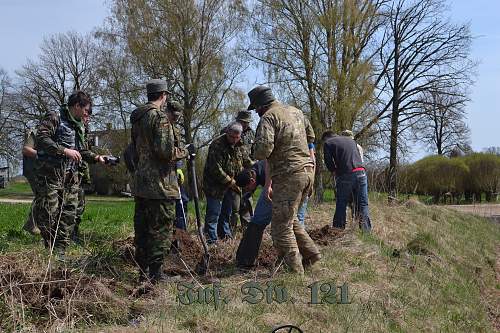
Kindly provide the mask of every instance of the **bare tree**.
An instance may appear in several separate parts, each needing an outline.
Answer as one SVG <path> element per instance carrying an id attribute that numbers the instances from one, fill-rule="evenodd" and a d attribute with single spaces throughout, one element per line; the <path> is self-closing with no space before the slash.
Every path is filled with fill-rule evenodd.
<path id="1" fill-rule="evenodd" d="M 184 105 L 183 126 L 186 141 L 191 142 L 200 135 L 212 135 L 213 122 L 217 122 L 223 106 L 224 97 L 232 88 L 236 80 L 246 67 L 245 62 L 235 53 L 236 38 L 243 27 L 245 8 L 239 0 L 189 0 L 185 1 L 159 0 L 114 0 L 112 22 L 102 32 L 119 36 L 126 44 L 135 60 L 149 77 L 163 77 L 169 81 L 174 92 Z"/>
<path id="2" fill-rule="evenodd" d="M 92 95 L 97 91 L 98 82 L 95 74 L 96 64 L 96 47 L 90 35 L 83 36 L 73 32 L 52 35 L 45 39 L 40 48 L 40 54 L 36 60 L 28 60 L 27 64 L 17 71 L 18 83 L 16 87 L 16 110 L 22 114 L 27 127 L 36 122 L 47 112 L 55 110 L 61 105 L 65 103 L 68 96 L 76 89 L 84 90 Z"/>
<path id="3" fill-rule="evenodd" d="M 425 97 L 421 102 L 422 114 L 414 123 L 412 129 L 415 135 L 416 141 L 422 143 L 431 151 L 440 155 L 450 155 L 455 148 L 461 149 L 470 143 L 470 131 L 465 122 L 465 104 L 468 100 L 463 97 L 463 93 L 451 91 L 446 93 L 432 90 L 421 94 Z"/>
<path id="4" fill-rule="evenodd" d="M 96 72 L 100 82 L 100 88 L 98 94 L 100 102 L 100 115 L 107 122 L 114 123 L 115 128 L 121 128 L 126 131 L 129 126 L 129 120 L 130 114 L 135 107 L 138 106 L 143 98 L 143 82 L 145 78 L 141 72 L 139 66 L 133 60 L 132 55 L 127 50 L 114 36 L 98 34 L 101 42 L 98 49 L 98 62 Z"/>
<path id="5" fill-rule="evenodd" d="M 376 54 L 375 36 L 382 22 L 378 12 L 385 0 L 345 0 L 341 1 L 329 0 L 259 0 L 251 16 L 256 18 L 253 30 L 257 42 L 246 50 L 254 59 L 265 64 L 268 80 L 284 91 L 284 95 L 295 104 L 309 114 L 315 132 L 319 135 L 327 128 L 333 128 L 337 130 L 351 129 L 369 105 L 373 95 L 373 89 L 371 60 Z M 321 163 L 316 172 L 316 200 L 322 201 Z"/>
<path id="6" fill-rule="evenodd" d="M 6 71 L 2 68 L 0 68 L 0 159 L 10 165 L 18 157 L 20 149 L 16 149 L 22 139 L 23 132 L 18 127 L 18 121 L 17 114 L 12 106 L 13 102 L 13 88 L 11 80 Z"/>
<path id="7" fill-rule="evenodd" d="M 467 25 L 456 25 L 449 22 L 444 16 L 444 0 L 396 0 L 386 9 L 387 23 L 384 38 L 387 42 L 380 52 L 380 60 L 383 76 L 381 83 L 381 99 L 384 105 L 380 112 L 366 128 L 378 120 L 387 119 L 390 123 L 389 147 L 390 151 L 387 184 L 390 199 L 395 197 L 397 186 L 397 169 L 399 140 L 402 133 L 412 126 L 413 120 L 421 115 L 420 103 L 423 93 L 432 89 L 440 91 L 445 91 L 452 87 L 470 83 L 474 63 L 469 60 L 470 52 L 471 36 Z"/>
<path id="8" fill-rule="evenodd" d="M 483 152 L 484 152 L 488 154 L 492 154 L 495 155 L 500 156 L 500 147 L 496 146 L 497 147 L 493 146 L 485 148 L 484 147 Z"/>

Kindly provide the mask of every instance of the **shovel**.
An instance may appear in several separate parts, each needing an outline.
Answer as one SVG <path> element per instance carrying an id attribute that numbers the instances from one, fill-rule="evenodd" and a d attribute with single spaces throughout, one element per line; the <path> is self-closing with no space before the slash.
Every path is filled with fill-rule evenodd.
<path id="1" fill-rule="evenodd" d="M 189 165 L 193 179 L 192 180 L 192 196 L 194 201 L 196 217 L 196 221 L 198 233 L 198 236 L 202 244 L 204 252 L 203 256 L 201 260 L 197 265 L 195 270 L 197 274 L 204 275 L 207 273 L 209 265 L 210 259 L 208 248 L 203 231 L 201 221 L 201 217 L 199 205 L 199 196 L 197 184 L 197 180 L 195 166 L 195 155 L 194 149 L 189 149 Z"/>

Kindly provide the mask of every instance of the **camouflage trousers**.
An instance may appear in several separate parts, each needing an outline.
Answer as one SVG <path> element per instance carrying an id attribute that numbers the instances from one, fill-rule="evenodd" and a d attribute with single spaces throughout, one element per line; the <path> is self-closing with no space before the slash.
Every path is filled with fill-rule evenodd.
<path id="1" fill-rule="evenodd" d="M 37 226 L 35 219 L 34 211 L 35 203 L 37 200 L 37 195 L 38 191 L 36 177 L 32 176 L 26 176 L 26 177 L 34 195 L 34 198 L 31 205 L 29 214 L 23 228 L 25 230 L 32 234 L 35 234 L 40 233 Z"/>
<path id="2" fill-rule="evenodd" d="M 313 185 L 314 177 L 312 168 L 306 167 L 304 169 L 291 174 L 282 175 L 273 177 L 272 181 L 273 195 L 271 231 L 274 246 L 278 252 L 279 260 L 284 260 L 285 264 L 293 271 L 302 275 L 304 271 L 302 261 L 307 262 L 312 259 L 320 257 L 320 253 L 314 242 L 297 219 L 297 212 L 299 207 L 308 195 L 311 190 Z"/>
<path id="3" fill-rule="evenodd" d="M 74 233 L 78 234 L 78 230 L 81 223 L 83 214 L 85 210 L 86 204 L 85 195 L 85 191 L 83 187 L 84 186 L 79 186 L 78 193 L 78 202 L 76 212 L 74 228 Z"/>
<path id="4" fill-rule="evenodd" d="M 148 199 L 136 197 L 135 202 L 134 228 L 135 234 L 134 242 L 135 246 L 135 259 L 142 273 L 146 274 L 148 267 L 150 272 L 158 269 L 162 264 L 165 256 L 170 247 L 172 238 L 172 231 L 175 220 L 175 200 L 164 200 Z"/>
<path id="5" fill-rule="evenodd" d="M 74 227 L 76 210 L 78 203 L 78 189 L 79 191 L 78 176 L 76 173 L 70 173 L 63 176 L 52 175 L 48 176 L 39 176 L 37 179 L 37 187 L 38 191 L 34 205 L 33 213 L 36 218 L 36 222 L 40 230 L 46 248 L 59 250 L 63 251 L 69 245 L 70 237 Z"/>

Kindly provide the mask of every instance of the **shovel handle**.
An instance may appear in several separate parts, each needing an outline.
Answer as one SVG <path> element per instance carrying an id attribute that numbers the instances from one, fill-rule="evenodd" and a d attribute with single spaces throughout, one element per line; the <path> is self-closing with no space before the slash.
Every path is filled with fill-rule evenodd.
<path id="1" fill-rule="evenodd" d="M 189 158 L 189 166 L 191 171 L 192 179 L 192 193 L 194 201 L 196 218 L 197 227 L 198 231 L 198 235 L 203 247 L 206 256 L 208 256 L 208 248 L 203 232 L 201 222 L 201 217 L 199 203 L 199 195 L 198 190 L 196 173 L 195 166 L 195 155 L 190 153 Z"/>

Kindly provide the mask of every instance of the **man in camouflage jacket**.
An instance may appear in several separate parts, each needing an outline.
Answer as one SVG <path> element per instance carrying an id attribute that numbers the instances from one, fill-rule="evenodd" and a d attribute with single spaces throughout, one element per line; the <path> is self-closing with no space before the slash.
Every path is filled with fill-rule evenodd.
<path id="1" fill-rule="evenodd" d="M 312 189 L 314 178 L 314 163 L 311 157 L 308 142 L 308 137 L 312 133 L 307 133 L 305 116 L 300 110 L 276 101 L 269 87 L 259 86 L 248 92 L 250 103 L 248 109 L 255 109 L 261 118 L 257 129 L 254 150 L 254 157 L 259 160 L 267 160 L 265 190 L 269 200 L 273 200 L 272 209 L 271 233 L 274 247 L 278 250 L 279 260 L 283 259 L 286 265 L 294 272 L 304 274 L 303 264 L 312 265 L 320 259 L 320 253 L 315 244 L 298 220 L 297 215 L 298 208 L 309 194 Z"/>
<path id="2" fill-rule="evenodd" d="M 37 129 L 36 142 L 38 158 L 36 164 L 38 193 L 34 211 L 46 248 L 53 249 L 62 259 L 75 223 L 75 216 L 78 203 L 78 192 L 80 184 L 80 179 L 78 169 L 83 160 L 89 163 L 104 162 L 104 158 L 91 152 L 86 145 L 84 126 L 81 120 L 85 113 L 91 109 L 91 98 L 82 91 L 76 91 L 68 99 L 68 103 L 62 106 L 59 113 L 53 112 L 47 113 Z"/>
<path id="3" fill-rule="evenodd" d="M 236 122 L 233 122 L 227 126 L 226 134 L 213 141 L 210 145 L 203 176 L 203 188 L 207 201 L 205 221 L 205 231 L 208 235 L 208 243 L 214 243 L 220 238 L 233 237 L 229 225 L 229 219 L 232 211 L 231 205 L 227 205 L 223 208 L 222 203 L 225 196 L 231 196 L 230 190 L 239 193 L 242 191 L 236 184 L 234 177 L 245 167 L 251 166 L 252 162 L 241 141 L 242 125 Z M 231 202 L 231 200 L 226 199 L 225 202 Z"/>
<path id="4" fill-rule="evenodd" d="M 139 107 L 133 111 L 130 118 L 132 126 L 131 139 L 138 158 L 133 179 L 133 194 L 135 198 L 135 210 L 134 223 L 135 237 L 134 241 L 136 249 L 135 258 L 139 266 L 141 279 L 145 278 L 149 269 L 149 277 L 154 283 L 165 279 L 161 269 L 164 257 L 170 246 L 173 226 L 175 219 L 175 200 L 179 199 L 179 194 L 175 162 L 188 156 L 186 149 L 176 146 L 174 134 L 174 124 L 169 121 L 166 114 L 162 109 L 167 100 L 167 84 L 164 80 L 153 79 L 146 84 L 148 103 Z"/>
<path id="5" fill-rule="evenodd" d="M 83 160 L 78 169 L 80 180 L 80 184 L 78 192 L 78 204 L 76 212 L 74 228 L 71 237 L 72 241 L 78 244 L 81 243 L 79 232 L 79 228 L 82 220 L 82 217 L 86 207 L 85 192 L 84 185 L 91 185 L 90 171 L 88 163 Z M 89 112 L 84 114 L 83 121 L 85 129 L 85 136 L 87 149 L 90 149 L 90 145 L 88 139 L 89 128 L 88 126 L 92 109 L 90 109 Z"/>
<path id="6" fill-rule="evenodd" d="M 250 221 L 252 212 L 252 198 L 250 194 L 245 195 L 232 191 L 227 191 L 223 201 L 221 210 L 226 211 L 230 205 L 231 209 L 230 226 L 234 232 L 239 220 L 242 227 L 245 228 Z M 252 120 L 251 112 L 246 110 L 239 111 L 235 119 L 236 122 L 240 123 L 243 129 L 241 136 L 241 142 L 248 156 L 253 156 L 253 145 L 255 137 L 255 133 L 250 124 Z M 220 133 L 225 133 L 228 127 L 225 127 Z"/>

